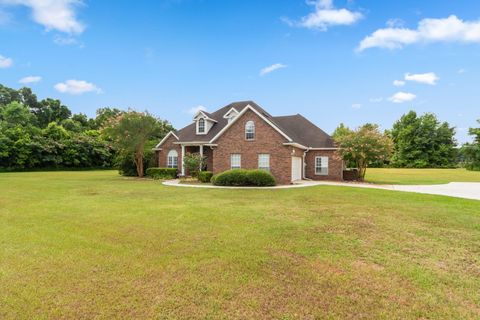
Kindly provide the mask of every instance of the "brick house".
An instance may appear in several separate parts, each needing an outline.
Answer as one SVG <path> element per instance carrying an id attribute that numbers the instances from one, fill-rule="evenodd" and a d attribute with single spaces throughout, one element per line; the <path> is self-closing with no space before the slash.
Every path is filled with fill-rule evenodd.
<path id="1" fill-rule="evenodd" d="M 343 161 L 338 154 L 333 139 L 323 131 L 301 115 L 273 117 L 253 101 L 241 101 L 232 103 L 212 113 L 200 111 L 193 117 L 193 123 L 177 131 L 171 131 L 161 140 L 155 148 L 159 167 L 165 167 L 178 168 L 180 175 L 187 175 L 186 169 L 183 165 L 183 158 L 186 153 L 198 153 L 207 157 L 206 170 L 216 173 L 235 168 L 256 169 L 264 169 L 271 172 L 279 184 L 288 184 L 300 179 L 325 180 L 342 180 Z"/>

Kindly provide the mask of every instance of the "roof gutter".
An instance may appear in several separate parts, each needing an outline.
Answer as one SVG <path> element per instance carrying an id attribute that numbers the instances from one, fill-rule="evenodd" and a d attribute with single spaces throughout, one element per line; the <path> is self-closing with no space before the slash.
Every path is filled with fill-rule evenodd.
<path id="1" fill-rule="evenodd" d="M 299 148 L 305 150 L 309 149 L 309 147 L 307 147 L 298 143 L 294 142 L 286 142 L 288 143 L 283 143 L 283 145 L 287 146 L 291 146 Z"/>
<path id="2" fill-rule="evenodd" d="M 305 162 L 307 152 L 310 151 L 310 148 L 308 148 L 304 151 L 303 156 L 303 169 L 302 173 L 303 175 L 303 179 L 308 180 L 312 180 L 308 178 L 306 176 L 306 160 Z"/>

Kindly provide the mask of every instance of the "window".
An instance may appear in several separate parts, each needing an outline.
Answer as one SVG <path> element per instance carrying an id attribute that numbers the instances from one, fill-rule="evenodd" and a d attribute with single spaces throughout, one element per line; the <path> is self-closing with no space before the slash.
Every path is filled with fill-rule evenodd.
<path id="1" fill-rule="evenodd" d="M 315 158 L 315 174 L 318 175 L 328 175 L 328 157 L 318 156 L 316 157 Z"/>
<path id="2" fill-rule="evenodd" d="M 198 127 L 197 129 L 198 133 L 205 133 L 205 120 L 202 118 L 201 117 L 198 121 Z"/>
<path id="3" fill-rule="evenodd" d="M 231 154 L 231 169 L 240 169 L 241 167 L 241 154 Z"/>
<path id="4" fill-rule="evenodd" d="M 259 154 L 258 157 L 258 168 L 262 170 L 270 171 L 270 155 L 268 154 Z"/>
<path id="5" fill-rule="evenodd" d="M 178 154 L 176 150 L 170 150 L 167 156 L 167 167 L 170 168 L 178 168 Z"/>
<path id="6" fill-rule="evenodd" d="M 253 121 L 247 121 L 245 125 L 245 139 L 248 140 L 254 140 L 255 138 L 255 126 Z"/>

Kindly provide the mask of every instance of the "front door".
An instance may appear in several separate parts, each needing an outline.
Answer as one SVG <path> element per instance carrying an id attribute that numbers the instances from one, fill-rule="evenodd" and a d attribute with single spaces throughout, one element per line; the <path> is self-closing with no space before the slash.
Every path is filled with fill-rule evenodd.
<path id="1" fill-rule="evenodd" d="M 292 183 L 294 181 L 301 180 L 302 178 L 302 166 L 303 160 L 302 162 L 302 157 L 292 157 L 292 166 L 291 179 Z"/>

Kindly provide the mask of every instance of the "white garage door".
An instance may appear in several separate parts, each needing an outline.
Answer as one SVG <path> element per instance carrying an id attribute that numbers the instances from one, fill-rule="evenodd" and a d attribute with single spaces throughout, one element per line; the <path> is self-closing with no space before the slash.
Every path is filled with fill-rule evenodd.
<path id="1" fill-rule="evenodd" d="M 292 172 L 291 177 L 292 175 L 292 181 L 301 180 L 302 178 L 302 158 L 300 157 L 292 157 Z"/>

